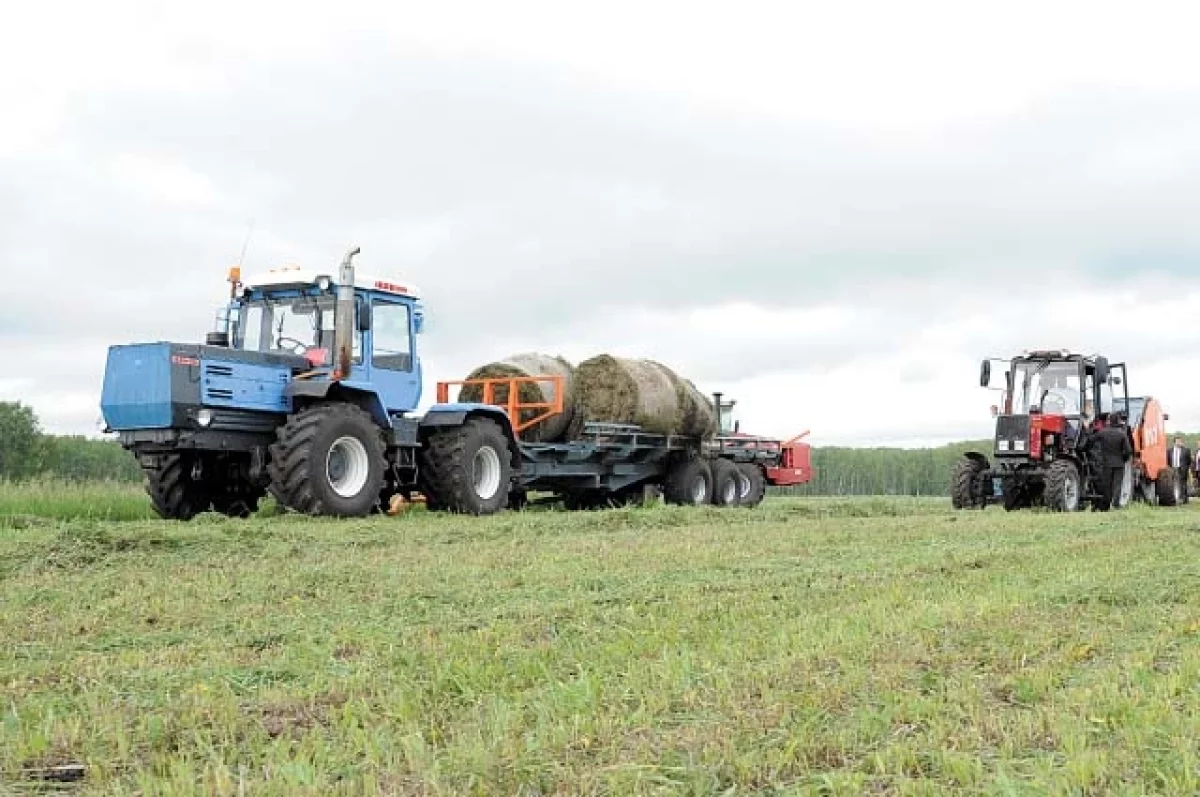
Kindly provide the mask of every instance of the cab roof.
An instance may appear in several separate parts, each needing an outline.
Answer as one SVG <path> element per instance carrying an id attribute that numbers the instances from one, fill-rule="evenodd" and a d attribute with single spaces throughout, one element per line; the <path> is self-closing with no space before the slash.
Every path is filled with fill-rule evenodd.
<path id="1" fill-rule="evenodd" d="M 313 286 L 322 278 L 327 278 L 333 286 L 338 284 L 338 276 L 336 270 L 332 273 L 296 267 L 283 267 L 247 277 L 241 281 L 246 289 L 296 288 Z M 410 282 L 395 277 L 389 278 L 361 273 L 356 270 L 355 277 L 355 285 L 357 289 L 377 291 L 419 299 L 421 294 L 419 288 Z"/>

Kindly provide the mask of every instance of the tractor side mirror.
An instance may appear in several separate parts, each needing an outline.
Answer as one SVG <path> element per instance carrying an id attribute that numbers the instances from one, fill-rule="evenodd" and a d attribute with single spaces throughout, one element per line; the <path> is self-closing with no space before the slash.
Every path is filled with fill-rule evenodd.
<path id="1" fill-rule="evenodd" d="M 1109 361 L 1103 357 L 1097 357 L 1095 363 L 1095 383 L 1102 384 L 1108 383 L 1110 376 Z"/>
<path id="2" fill-rule="evenodd" d="M 1165 421 L 1169 421 L 1170 419 L 1170 415 L 1165 413 L 1164 412 L 1163 419 Z"/>
<path id="3" fill-rule="evenodd" d="M 990 387 L 991 377 L 991 364 L 990 360 L 983 360 L 981 364 L 980 375 L 980 383 L 981 387 L 986 388 Z"/>
<path id="4" fill-rule="evenodd" d="M 422 334 L 424 330 L 424 315 L 418 312 L 413 317 L 413 328 L 415 334 Z"/>

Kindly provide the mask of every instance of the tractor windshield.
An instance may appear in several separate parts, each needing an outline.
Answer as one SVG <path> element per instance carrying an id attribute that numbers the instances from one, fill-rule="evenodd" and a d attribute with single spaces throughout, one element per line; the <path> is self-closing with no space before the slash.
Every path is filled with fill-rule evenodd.
<path id="1" fill-rule="evenodd" d="M 1080 365 L 1076 362 L 1039 360 L 1017 361 L 1014 370 L 1013 397 L 1013 413 L 1026 414 L 1033 410 L 1048 414 L 1079 416 L 1083 408 L 1084 396 L 1080 379 Z"/>
<path id="2" fill-rule="evenodd" d="M 334 296 L 317 296 L 261 297 L 244 304 L 238 317 L 237 347 L 252 351 L 293 353 L 309 357 L 315 364 L 330 364 L 332 359 L 335 307 L 336 302 Z M 360 357 L 360 335 L 353 335 L 355 359 Z"/>

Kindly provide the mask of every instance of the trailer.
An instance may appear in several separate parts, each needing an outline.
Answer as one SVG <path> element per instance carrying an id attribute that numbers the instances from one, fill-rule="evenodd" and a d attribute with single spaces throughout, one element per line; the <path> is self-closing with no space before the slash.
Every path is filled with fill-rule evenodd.
<path id="1" fill-rule="evenodd" d="M 453 388 L 476 387 L 484 403 L 502 408 L 509 419 L 526 419 L 514 425 L 519 460 L 515 470 L 510 507 L 526 506 L 532 493 L 540 495 L 536 503 L 560 503 L 568 509 L 594 509 L 644 503 L 660 496 L 668 503 L 680 505 L 756 506 L 762 502 L 768 486 L 785 487 L 807 483 L 812 477 L 810 445 L 802 441 L 808 431 L 786 440 L 743 434 L 731 413 L 734 402 L 723 402 L 720 392 L 713 396 L 719 431 L 713 439 L 651 433 L 635 425 L 594 421 L 584 423 L 578 438 L 563 442 L 526 442 L 520 435 L 554 414 L 563 412 L 564 380 L 556 374 L 440 382 L 437 387 L 438 402 L 449 403 Z M 544 383 L 555 402 L 523 402 L 521 386 L 530 382 Z M 507 396 L 507 401 L 497 401 L 496 396 Z"/>

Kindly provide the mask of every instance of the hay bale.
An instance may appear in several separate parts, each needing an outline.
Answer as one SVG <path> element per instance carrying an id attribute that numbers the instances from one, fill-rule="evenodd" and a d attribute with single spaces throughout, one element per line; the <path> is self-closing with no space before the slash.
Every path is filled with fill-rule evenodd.
<path id="1" fill-rule="evenodd" d="M 677 395 L 682 416 L 679 433 L 688 436 L 707 438 L 715 434 L 717 430 L 716 412 L 712 400 L 700 392 L 690 380 L 676 376 Z"/>
<path id="2" fill-rule="evenodd" d="M 562 375 L 564 382 L 564 411 L 538 423 L 521 434 L 522 439 L 538 442 L 554 442 L 563 439 L 571 424 L 574 404 L 573 393 L 574 370 L 569 362 L 562 358 L 536 353 L 521 353 L 478 367 L 467 376 L 468 381 L 474 379 Z M 524 403 L 549 403 L 555 400 L 553 382 L 538 382 L 519 385 L 519 400 Z M 459 400 L 465 402 L 481 402 L 483 398 L 483 386 L 467 385 L 460 391 Z M 497 404 L 506 404 L 508 400 L 508 385 L 496 385 L 494 400 Z M 541 410 L 525 410 L 520 413 L 523 424 L 545 411 Z"/>
<path id="3" fill-rule="evenodd" d="M 715 431 L 715 415 L 710 404 L 689 381 L 683 379 L 665 366 L 654 361 L 619 358 L 608 355 L 601 355 L 580 363 L 575 372 L 576 411 L 571 436 L 577 436 L 587 421 L 633 424 L 653 433 L 708 437 Z"/>

